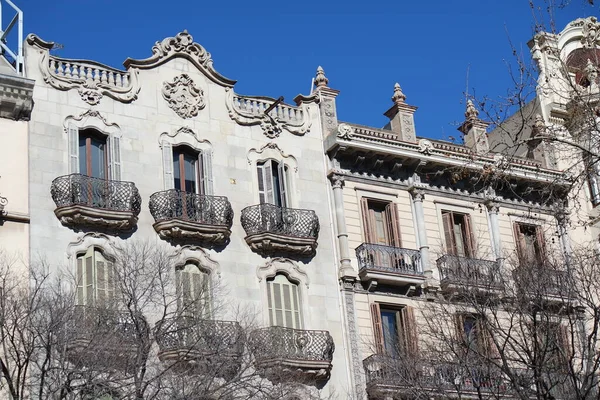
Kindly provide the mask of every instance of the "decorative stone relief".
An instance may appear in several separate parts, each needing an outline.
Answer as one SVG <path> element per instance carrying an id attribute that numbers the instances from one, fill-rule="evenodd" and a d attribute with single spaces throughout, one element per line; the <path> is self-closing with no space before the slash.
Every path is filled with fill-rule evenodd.
<path id="1" fill-rule="evenodd" d="M 64 59 L 52 56 L 49 52 L 55 43 L 45 41 L 32 34 L 27 37 L 27 44 L 39 48 L 39 68 L 45 82 L 56 89 L 66 91 L 76 88 L 82 100 L 91 105 L 97 105 L 105 95 L 123 103 L 128 103 L 137 99 L 140 88 L 138 77 L 139 71 L 133 68 L 128 71 L 119 70 L 93 61 Z"/>
<path id="2" fill-rule="evenodd" d="M 352 128 L 349 124 L 342 123 L 338 125 L 337 130 L 337 136 L 344 139 L 348 139 L 348 140 L 352 139 Z"/>
<path id="3" fill-rule="evenodd" d="M 494 155 L 494 166 L 499 169 L 505 169 L 509 166 L 509 162 L 506 156 L 502 154 L 498 153 Z"/>
<path id="4" fill-rule="evenodd" d="M 4 215 L 5 212 L 4 211 L 5 207 L 8 203 L 8 201 L 6 197 L 0 196 L 0 216 Z"/>
<path id="5" fill-rule="evenodd" d="M 596 17 L 591 17 L 584 19 L 583 26 L 583 35 L 581 39 L 581 42 L 585 48 L 595 48 L 596 44 L 599 39 L 600 33 L 600 25 L 598 22 Z"/>
<path id="6" fill-rule="evenodd" d="M 199 111 L 205 107 L 204 93 L 202 89 L 199 88 L 187 74 L 182 74 L 182 75 L 175 77 L 172 82 L 164 82 L 163 84 L 162 93 L 163 97 L 168 103 L 169 107 L 175 111 L 180 117 L 185 119 L 197 116 Z"/>
<path id="7" fill-rule="evenodd" d="M 310 128 L 311 124 L 309 112 L 309 105 L 303 103 L 297 107 L 281 103 L 267 114 L 264 112 L 277 100 L 264 97 L 252 97 L 237 95 L 231 89 L 227 88 L 226 106 L 230 117 L 239 124 L 247 126 L 260 125 L 265 135 L 270 139 L 277 138 L 281 133 L 284 130 L 296 135 L 303 136 Z"/>
<path id="8" fill-rule="evenodd" d="M 433 148 L 434 150 L 434 146 L 432 142 L 426 139 L 420 139 L 418 143 L 418 151 L 423 154 L 426 155 L 431 155 Z"/>
<path id="9" fill-rule="evenodd" d="M 296 158 L 290 154 L 286 154 L 275 142 L 269 142 L 263 146 L 259 149 L 253 148 L 249 150 L 247 157 L 247 161 L 249 165 L 251 165 L 259 160 L 263 159 L 272 158 L 278 160 L 283 160 L 285 164 L 286 164 L 294 169 L 294 172 L 298 172 L 298 166 Z"/>
<path id="10" fill-rule="evenodd" d="M 351 290 L 346 290 L 344 296 L 348 326 L 348 332 L 351 349 L 352 367 L 354 378 L 355 398 L 363 398 L 364 390 L 362 369 L 362 358 L 360 350 L 358 347 L 360 340 L 357 330 L 357 324 L 355 310 L 354 292 Z"/>
<path id="11" fill-rule="evenodd" d="M 275 276 L 279 272 L 283 272 L 291 278 L 304 283 L 308 290 L 310 282 L 308 275 L 303 271 L 300 268 L 296 263 L 288 259 L 280 257 L 275 257 L 266 262 L 264 265 L 257 267 L 256 273 L 260 283 L 264 279 Z"/>

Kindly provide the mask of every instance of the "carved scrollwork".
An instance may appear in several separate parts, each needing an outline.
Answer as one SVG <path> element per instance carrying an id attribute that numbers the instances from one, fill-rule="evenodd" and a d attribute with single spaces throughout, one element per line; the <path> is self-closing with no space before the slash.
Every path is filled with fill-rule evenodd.
<path id="1" fill-rule="evenodd" d="M 352 132 L 352 128 L 349 124 L 342 123 L 338 125 L 337 130 L 337 136 L 341 138 L 350 140 L 353 136 Z"/>
<path id="2" fill-rule="evenodd" d="M 185 119 L 197 116 L 199 111 L 205 107 L 204 93 L 202 89 L 197 86 L 187 74 L 182 74 L 179 76 L 175 77 L 173 81 L 163 83 L 162 93 L 163 97 L 168 103 L 169 107 L 175 111 L 180 117 Z"/>
<path id="3" fill-rule="evenodd" d="M 429 140 L 425 139 L 420 139 L 418 143 L 418 151 L 421 153 L 425 155 L 429 155 L 433 152 L 434 147 L 433 143 Z"/>
<path id="4" fill-rule="evenodd" d="M 309 104 L 303 104 L 296 107 L 281 103 L 267 114 L 264 112 L 277 100 L 266 97 L 255 97 L 241 96 L 234 93 L 232 89 L 227 89 L 226 105 L 230 117 L 239 124 L 247 126 L 260 125 L 265 135 L 271 139 L 278 137 L 284 129 L 285 130 L 295 135 L 303 135 L 310 129 L 311 125 L 310 117 L 308 112 Z"/>
<path id="5" fill-rule="evenodd" d="M 600 37 L 600 25 L 598 22 L 596 17 L 589 17 L 584 20 L 583 25 L 583 34 L 581 40 L 581 42 L 585 48 L 595 48 L 597 42 Z"/>

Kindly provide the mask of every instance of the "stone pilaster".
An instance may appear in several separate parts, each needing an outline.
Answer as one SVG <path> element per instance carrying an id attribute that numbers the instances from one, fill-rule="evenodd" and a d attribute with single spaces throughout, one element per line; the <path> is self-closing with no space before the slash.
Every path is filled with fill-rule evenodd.
<path id="1" fill-rule="evenodd" d="M 325 74 L 323 69 L 320 65 L 317 69 L 316 75 L 314 81 L 315 87 L 313 94 L 318 95 L 320 101 L 319 106 L 323 132 L 324 132 L 324 137 L 336 132 L 338 124 L 336 106 L 336 98 L 340 92 L 327 86 L 329 81 Z"/>
<path id="2" fill-rule="evenodd" d="M 488 138 L 486 130 L 490 123 L 482 121 L 478 117 L 479 112 L 476 109 L 472 101 L 468 99 L 465 115 L 465 120 L 461 126 L 457 129 L 464 135 L 464 144 L 477 154 L 486 154 L 490 151 Z"/>
<path id="3" fill-rule="evenodd" d="M 343 195 L 344 177 L 341 175 L 332 173 L 328 176 L 332 184 L 336 221 L 338 245 L 340 254 L 339 269 L 339 276 L 341 279 L 356 278 L 356 273 L 351 264 L 350 257 L 350 251 L 348 241 L 348 235 L 345 220 L 345 216 L 343 200 Z"/>
<path id="4" fill-rule="evenodd" d="M 414 114 L 417 109 L 417 107 L 406 104 L 406 97 L 402 91 L 399 84 L 397 82 L 394 87 L 394 93 L 391 99 L 395 104 L 383 114 L 390 119 L 390 129 L 394 132 L 398 134 L 398 140 L 414 143 L 416 143 L 416 133 L 414 121 Z"/>
<path id="5" fill-rule="evenodd" d="M 490 224 L 490 234 L 493 246 L 495 259 L 498 260 L 502 259 L 502 246 L 500 234 L 499 221 L 498 217 L 499 213 L 499 204 L 493 201 L 489 201 L 485 203 L 488 211 L 488 216 Z"/>
<path id="6" fill-rule="evenodd" d="M 415 212 L 416 224 L 416 233 L 419 240 L 419 248 L 421 255 L 421 262 L 424 274 L 429 280 L 432 278 L 433 272 L 431 268 L 430 261 L 429 247 L 427 241 L 427 237 L 423 206 L 424 194 L 423 190 L 413 186 L 408 190 L 411 194 Z"/>

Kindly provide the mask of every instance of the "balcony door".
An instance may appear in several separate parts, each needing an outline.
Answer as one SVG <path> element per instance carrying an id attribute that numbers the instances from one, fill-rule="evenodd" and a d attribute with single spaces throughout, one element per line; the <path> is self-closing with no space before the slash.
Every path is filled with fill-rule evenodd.
<path id="1" fill-rule="evenodd" d="M 201 184 L 201 179 L 202 173 L 199 158 L 199 154 L 186 147 L 179 146 L 173 149 L 173 166 L 174 188 L 183 192 L 191 193 L 204 194 L 204 188 Z"/>
<path id="2" fill-rule="evenodd" d="M 470 258 L 474 257 L 475 249 L 471 220 L 468 214 L 457 213 L 452 211 L 442 211 L 442 216 L 447 253 L 451 255 Z"/>
<path id="3" fill-rule="evenodd" d="M 96 178 L 107 179 L 108 173 L 107 141 L 105 136 L 94 130 L 90 129 L 87 129 L 79 132 L 79 173 Z"/>
<path id="4" fill-rule="evenodd" d="M 387 247 L 372 247 L 369 253 L 369 261 L 379 267 L 402 269 L 409 267 L 410 260 L 404 260 L 401 253 L 397 250 L 391 248 L 401 248 L 401 239 L 400 235 L 398 211 L 395 203 L 363 198 L 361 200 L 361 209 L 363 217 L 363 224 L 365 243 L 369 244 L 385 246 Z"/>
<path id="5" fill-rule="evenodd" d="M 287 168 L 284 164 L 271 159 L 257 163 L 259 194 L 259 198 L 261 205 L 266 203 L 275 205 L 278 207 L 287 207 L 288 203 L 287 190 L 288 181 L 287 172 Z"/>
<path id="6" fill-rule="evenodd" d="M 383 306 L 377 303 L 372 303 L 371 309 L 374 331 L 374 342 L 376 352 L 386 354 L 395 357 L 400 357 L 415 356 L 418 351 L 418 341 L 414 311 L 412 307 L 404 306 L 398 308 Z"/>

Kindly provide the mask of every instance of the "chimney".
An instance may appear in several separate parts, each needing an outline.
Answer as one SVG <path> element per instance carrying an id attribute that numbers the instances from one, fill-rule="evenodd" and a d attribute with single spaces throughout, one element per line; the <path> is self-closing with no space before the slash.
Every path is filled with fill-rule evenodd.
<path id="1" fill-rule="evenodd" d="M 398 140 L 415 143 L 416 141 L 416 135 L 414 121 L 414 113 L 418 107 L 412 106 L 405 103 L 406 97 L 402 91 L 399 84 L 397 82 L 394 87 L 394 93 L 391 99 L 393 100 L 394 105 L 383 114 L 390 119 L 389 128 L 398 135 Z"/>
<path id="2" fill-rule="evenodd" d="M 472 101 L 468 99 L 465 115 L 465 120 L 458 130 L 464 134 L 464 144 L 477 154 L 486 154 L 490 152 L 488 139 L 486 130 L 490 123 L 482 121 L 478 117 L 479 112 L 476 109 Z"/>

